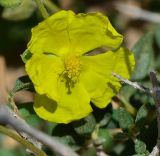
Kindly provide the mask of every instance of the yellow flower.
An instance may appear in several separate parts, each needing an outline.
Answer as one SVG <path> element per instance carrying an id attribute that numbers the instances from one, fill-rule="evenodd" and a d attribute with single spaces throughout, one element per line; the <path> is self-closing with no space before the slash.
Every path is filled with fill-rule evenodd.
<path id="1" fill-rule="evenodd" d="M 91 102 L 99 108 L 103 108 L 107 106 L 111 100 L 111 99 L 120 89 L 121 85 L 117 79 L 112 76 L 113 71 L 125 78 L 129 78 L 134 66 L 134 58 L 132 53 L 126 48 L 121 48 L 117 49 L 120 45 L 123 39 L 123 38 L 112 26 L 107 17 L 99 13 L 78 14 L 76 15 L 71 11 L 60 11 L 45 20 L 32 29 L 32 37 L 28 45 L 28 49 L 32 52 L 32 57 L 26 62 L 26 70 L 35 87 L 37 93 L 35 97 L 34 108 L 37 114 L 41 117 L 52 122 L 65 123 L 80 119 L 88 115 L 92 110 L 90 103 Z M 91 56 L 92 52 L 91 51 L 98 48 L 105 48 L 110 50 L 106 50 L 102 53 Z"/>

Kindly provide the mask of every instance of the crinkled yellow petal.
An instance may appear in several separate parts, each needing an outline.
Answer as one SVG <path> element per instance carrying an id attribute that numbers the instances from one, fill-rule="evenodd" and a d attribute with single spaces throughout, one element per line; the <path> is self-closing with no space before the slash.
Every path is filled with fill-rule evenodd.
<path id="1" fill-rule="evenodd" d="M 71 11 L 61 11 L 59 12 L 54 14 L 45 20 L 40 23 L 35 27 L 32 30 L 32 36 L 30 41 L 28 44 L 28 49 L 33 53 L 38 53 L 40 54 L 44 52 L 53 53 L 59 55 L 60 53 L 64 53 L 68 51 L 70 48 L 70 42 L 68 30 L 68 20 L 72 19 L 74 17 L 74 13 Z"/>
<path id="2" fill-rule="evenodd" d="M 60 77 L 60 75 L 63 71 L 64 70 L 63 63 L 60 58 L 53 55 L 42 55 L 34 54 L 27 62 L 25 66 L 26 71 L 34 84 L 34 85 L 36 92 L 42 95 L 43 94 L 47 94 L 47 96 L 53 99 L 57 100 L 59 99 L 59 95 L 57 85 L 57 83 Z"/>
<path id="3" fill-rule="evenodd" d="M 77 120 L 82 118 L 88 115 L 92 110 L 91 106 L 90 105 L 90 100 L 88 94 L 84 88 L 79 83 L 74 86 L 75 87 L 71 89 L 71 93 L 68 93 L 68 90 L 67 90 L 64 82 L 60 82 L 59 84 L 59 88 L 61 97 L 57 104 L 54 100 L 49 99 L 47 96 L 43 95 L 38 95 L 38 94 L 35 96 L 34 107 L 35 110 L 38 115 L 42 118 L 49 121 L 60 123 L 68 123 L 74 120 Z"/>
<path id="4" fill-rule="evenodd" d="M 110 102 L 112 97 L 117 93 L 120 87 L 120 85 L 118 82 L 114 87 L 113 84 L 111 84 L 101 75 L 97 73 L 91 69 L 89 69 L 87 70 L 81 74 L 80 82 L 85 86 L 85 88 L 88 92 L 90 96 L 91 100 L 97 107 L 102 108 L 106 107 Z"/>
<path id="5" fill-rule="evenodd" d="M 111 100 L 112 97 L 117 93 L 121 86 L 121 85 L 117 78 L 116 78 L 111 74 L 114 72 L 118 74 L 127 79 L 130 77 L 131 73 L 133 70 L 135 62 L 133 54 L 127 49 L 123 48 L 121 48 L 115 52 L 109 51 L 103 54 L 101 54 L 94 56 L 85 56 L 81 58 L 82 64 L 85 64 L 84 70 L 86 68 L 87 70 L 82 71 L 81 77 L 85 76 L 83 77 L 85 78 L 81 78 L 82 82 L 89 93 L 91 97 L 92 101 L 97 107 L 102 108 L 106 106 Z M 104 83 L 106 88 L 102 87 Z M 87 72 L 89 77 L 87 80 Z M 99 97 L 94 96 L 99 94 Z M 92 70 L 92 72 L 90 71 L 88 70 Z M 98 77 L 99 74 L 99 79 Z"/>
<path id="6" fill-rule="evenodd" d="M 32 29 L 32 37 L 28 45 L 28 49 L 33 53 L 45 53 L 43 52 L 53 53 L 57 55 L 60 55 L 65 54 L 69 52 L 73 53 L 82 54 L 87 52 L 96 48 L 102 47 L 112 48 L 114 49 L 118 47 L 121 43 L 123 39 L 122 35 L 119 34 L 112 26 L 107 17 L 99 13 L 78 14 L 76 15 L 71 11 L 64 11 L 64 10 L 56 13 L 51 16 L 42 22 Z"/>
<path id="7" fill-rule="evenodd" d="M 70 36 L 72 44 L 73 50 L 82 54 L 87 52 L 96 48 L 104 47 L 114 49 L 118 47 L 122 42 L 123 38 L 113 27 L 107 17 L 103 15 L 100 13 L 94 13 L 82 14 L 82 13 L 75 16 L 70 24 L 69 29 L 70 27 Z"/>
<path id="8" fill-rule="evenodd" d="M 106 79 L 99 74 L 95 72 L 91 69 L 87 69 L 81 73 L 80 78 L 80 82 L 82 83 L 89 94 L 92 102 L 96 100 L 94 99 L 98 99 L 102 97 L 105 93 L 108 88 L 106 87 L 108 87 L 106 83 Z M 110 98 L 109 101 L 101 101 L 101 106 L 105 106 L 104 107 L 110 102 Z M 109 92 L 107 93 L 111 94 L 113 93 Z"/>

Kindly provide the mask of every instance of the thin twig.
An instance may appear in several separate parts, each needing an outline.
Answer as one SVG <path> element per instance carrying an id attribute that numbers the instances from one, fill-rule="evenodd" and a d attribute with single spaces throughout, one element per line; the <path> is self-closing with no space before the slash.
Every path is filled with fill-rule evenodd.
<path id="1" fill-rule="evenodd" d="M 49 15 L 45 7 L 44 6 L 42 1 L 40 0 L 35 0 L 36 4 L 37 4 L 38 8 L 40 11 L 44 19 L 48 17 L 49 17 Z"/>
<path id="2" fill-rule="evenodd" d="M 157 115 L 158 133 L 157 144 L 153 149 L 153 150 L 150 155 L 151 156 L 159 156 L 160 152 L 160 89 L 158 85 L 158 81 L 156 76 L 156 72 L 155 71 L 151 71 L 153 72 L 150 72 L 150 79 L 152 84 L 153 90 L 152 88 L 153 92 L 152 95 L 154 99 L 156 105 Z"/>
<path id="3" fill-rule="evenodd" d="M 58 140 L 53 137 L 51 137 L 47 135 L 42 132 L 31 127 L 26 123 L 19 119 L 14 117 L 13 114 L 17 115 L 6 106 L 2 105 L 0 105 L 0 124 L 5 125 L 9 125 L 13 127 L 16 131 L 20 133 L 23 132 L 38 140 L 39 141 L 50 148 L 52 151 L 57 153 L 61 155 L 62 156 L 78 156 L 78 154 L 73 151 L 68 147 L 60 143 L 59 142 Z"/>
<path id="4" fill-rule="evenodd" d="M 159 13 L 155 13 L 148 11 L 145 10 L 135 6 L 126 4 L 122 2 L 118 2 L 114 3 L 115 8 L 120 12 L 130 16 L 130 17 L 138 19 L 141 19 L 149 22 L 160 23 L 160 15 Z"/>
<path id="5" fill-rule="evenodd" d="M 115 73 L 112 73 L 113 75 L 114 76 L 120 80 L 120 81 L 133 87 L 136 89 L 137 89 L 145 93 L 152 95 L 152 96 L 154 99 L 156 105 L 157 115 L 158 131 L 158 137 L 156 146 L 154 147 L 152 151 L 149 155 L 150 156 L 159 156 L 160 154 L 160 87 L 158 87 L 158 81 L 156 76 L 156 72 L 155 71 L 151 71 L 153 72 L 150 72 L 150 78 L 152 85 L 152 89 L 150 89 L 138 84 L 137 82 L 132 82 L 123 78 L 119 75 Z"/>
<path id="6" fill-rule="evenodd" d="M 159 150 L 158 146 L 156 145 L 153 149 L 151 153 L 150 152 L 149 156 L 159 156 L 160 151 Z"/>
<path id="7" fill-rule="evenodd" d="M 7 88 L 6 85 L 7 87 L 6 83 L 7 85 L 6 80 L 6 70 L 7 70 L 6 66 L 6 62 L 4 56 L 1 56 L 0 54 L 0 87 L 1 85 L 0 90 L 0 103 L 5 104 L 7 101 Z"/>
<path id="8" fill-rule="evenodd" d="M 13 90 L 11 90 L 8 95 L 8 105 L 10 105 L 13 109 L 15 113 L 19 115 L 18 109 L 14 101 L 14 94 L 15 94 Z"/>
<path id="9" fill-rule="evenodd" d="M 27 148 L 27 150 L 28 150 L 38 156 L 46 156 L 46 154 L 41 150 L 35 146 L 31 143 L 29 142 L 25 139 L 21 137 L 15 132 L 12 130 L 10 130 L 10 129 L 0 125 L 0 133 L 7 134 L 5 135 L 9 136 L 17 141 Z"/>
<path id="10" fill-rule="evenodd" d="M 116 97 L 122 102 L 128 112 L 134 116 L 135 116 L 137 111 L 134 106 L 131 105 L 126 99 L 123 95 L 118 94 Z"/>
<path id="11" fill-rule="evenodd" d="M 115 73 L 112 73 L 112 75 L 119 79 L 121 82 L 129 85 L 136 89 L 137 89 L 148 94 L 151 94 L 152 92 L 152 90 L 143 86 L 143 85 L 138 84 L 137 82 L 133 82 L 126 79 L 125 79 L 119 75 Z"/>

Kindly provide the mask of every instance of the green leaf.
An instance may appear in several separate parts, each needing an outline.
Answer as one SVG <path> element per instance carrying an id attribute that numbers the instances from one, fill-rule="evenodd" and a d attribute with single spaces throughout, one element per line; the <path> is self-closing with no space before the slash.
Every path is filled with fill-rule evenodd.
<path id="1" fill-rule="evenodd" d="M 97 141 L 101 144 L 103 145 L 103 149 L 108 152 L 109 151 L 111 150 L 114 144 L 113 137 L 110 132 L 106 129 L 104 128 L 100 128 L 98 132 L 98 137 Z"/>
<path id="2" fill-rule="evenodd" d="M 0 5 L 2 5 L 4 7 L 14 7 L 19 6 L 22 2 L 22 0 L 0 0 Z"/>
<path id="3" fill-rule="evenodd" d="M 31 58 L 32 54 L 27 48 L 21 55 L 22 61 L 25 63 Z"/>
<path id="4" fill-rule="evenodd" d="M 99 126 L 102 127 L 108 124 L 111 118 L 111 114 L 108 113 L 107 112 L 101 120 L 100 119 Z"/>
<path id="5" fill-rule="evenodd" d="M 41 124 L 42 126 L 42 124 L 44 120 L 43 120 L 36 115 L 37 114 L 33 114 L 25 118 L 25 121 L 31 126 L 35 127 L 39 127 Z"/>
<path id="6" fill-rule="evenodd" d="M 52 131 L 52 135 L 55 136 L 60 136 L 58 137 L 69 135 L 74 135 L 75 133 L 75 132 L 71 124 L 56 124 Z"/>
<path id="7" fill-rule="evenodd" d="M 149 95 L 145 94 L 141 92 L 138 91 L 131 97 L 135 99 L 133 100 L 135 100 L 140 103 L 141 103 L 142 106 L 142 104 L 151 103 L 149 104 L 153 106 L 154 105 L 155 105 L 153 98 Z M 144 85 L 142 86 L 147 86 L 143 83 Z"/>
<path id="8" fill-rule="evenodd" d="M 17 106 L 19 110 L 19 112 L 23 118 L 29 117 L 31 115 L 35 114 L 35 112 L 33 108 L 33 102 L 29 102 L 27 103 L 21 103 L 17 105 Z"/>
<path id="9" fill-rule="evenodd" d="M 21 109 L 19 109 L 20 114 L 24 117 L 24 118 L 30 116 L 31 115 L 29 111 L 26 109 L 25 108 L 25 107 Z M 32 104 L 32 106 L 33 106 L 33 105 Z"/>
<path id="10" fill-rule="evenodd" d="M 8 102 L 11 104 L 16 93 L 22 90 L 28 90 L 34 92 L 35 90 L 34 91 L 34 86 L 32 82 L 31 81 L 28 76 L 23 76 L 17 79 L 13 89 L 10 91 L 9 95 Z"/>
<path id="11" fill-rule="evenodd" d="M 157 69 L 159 69 L 160 67 L 160 24 L 159 24 L 157 25 L 156 25 L 154 33 L 155 37 L 155 42 L 157 46 L 156 52 L 156 56 L 155 63 Z"/>
<path id="12" fill-rule="evenodd" d="M 77 140 L 78 142 L 78 138 L 77 135 L 74 130 L 72 126 L 72 124 L 56 124 L 54 123 L 52 130 L 52 136 L 56 137 L 59 141 L 71 147 L 75 150 L 78 150 L 79 148 L 79 147 L 76 143 Z M 76 141 L 74 140 L 74 136 L 76 136 Z"/>
<path id="13" fill-rule="evenodd" d="M 129 139 L 129 137 L 128 133 L 125 133 L 120 132 L 116 133 L 116 135 L 114 136 L 114 140 L 118 142 L 125 141 Z"/>
<path id="14" fill-rule="evenodd" d="M 73 137 L 69 135 L 67 135 L 60 137 L 56 136 L 55 138 L 62 143 L 69 146 L 74 150 L 78 150 L 80 148 L 77 144 L 76 146 L 76 143 Z"/>
<path id="15" fill-rule="evenodd" d="M 136 117 L 135 122 L 138 127 L 141 127 L 145 124 L 146 118 L 148 114 L 148 110 L 146 105 L 145 104 L 141 106 L 137 113 Z"/>
<path id="16" fill-rule="evenodd" d="M 33 102 L 29 102 L 27 103 L 22 103 L 17 105 L 19 112 L 22 118 L 25 119 L 25 120 L 28 124 L 33 126 L 35 127 L 39 127 L 39 124 L 40 126 L 43 120 L 38 117 L 35 112 L 33 108 Z"/>
<path id="17" fill-rule="evenodd" d="M 13 151 L 9 151 L 11 150 L 1 148 L 0 151 L 0 155 L 3 156 L 16 156 L 16 153 L 13 153 Z"/>
<path id="18" fill-rule="evenodd" d="M 159 48 L 160 48 L 160 25 L 157 25 L 155 29 L 155 36 L 156 42 Z"/>
<path id="19" fill-rule="evenodd" d="M 127 130 L 125 129 L 129 129 L 133 126 L 134 122 L 133 118 L 132 117 L 124 108 L 120 107 L 119 109 L 113 110 L 113 118 L 117 121 L 118 121 L 121 128 Z"/>
<path id="20" fill-rule="evenodd" d="M 96 147 L 90 147 L 89 149 L 85 150 L 81 153 L 81 156 L 97 156 L 96 152 L 97 154 L 97 152 L 95 148 Z"/>
<path id="21" fill-rule="evenodd" d="M 151 70 L 152 68 L 153 70 L 154 62 L 154 57 L 153 40 L 153 33 L 149 32 L 145 34 L 136 44 L 133 50 L 134 55 L 136 60 L 136 63 L 134 71 L 132 77 L 132 79 L 137 80 L 139 80 L 145 78 L 145 76 L 147 76 Z"/>
<path id="22" fill-rule="evenodd" d="M 36 5 L 35 5 L 34 1 L 30 0 L 23 0 L 21 4 L 19 6 L 12 8 L 5 8 L 2 13 L 2 17 L 5 19 L 14 21 L 23 20 L 29 18 L 33 13 L 36 9 Z M 13 1 L 15 0 L 11 0 Z"/>
<path id="23" fill-rule="evenodd" d="M 21 77 L 16 80 L 16 81 L 13 91 L 16 92 L 23 90 L 27 90 L 34 91 L 34 87 L 32 82 L 31 81 L 28 76 L 23 76 Z"/>
<path id="24" fill-rule="evenodd" d="M 120 97 L 122 95 L 128 103 L 130 99 L 130 98 L 136 91 L 136 89 L 128 85 L 124 86 L 123 86 L 120 91 Z"/>
<path id="25" fill-rule="evenodd" d="M 44 130 L 47 134 L 52 135 L 53 130 L 57 125 L 57 123 L 49 122 L 45 121 L 46 125 L 44 128 Z"/>
<path id="26" fill-rule="evenodd" d="M 137 126 L 141 128 L 143 126 L 144 126 L 145 123 L 150 115 L 150 112 L 152 114 L 155 110 L 155 109 L 154 105 L 152 105 L 149 103 L 142 105 L 139 109 L 136 116 L 135 123 Z"/>
<path id="27" fill-rule="evenodd" d="M 148 156 L 149 154 L 149 153 L 146 148 L 146 144 L 142 141 L 138 139 L 136 139 L 135 142 L 135 151 L 137 155 L 138 156 Z"/>
<path id="28" fill-rule="evenodd" d="M 91 114 L 85 118 L 78 121 L 73 122 L 73 126 L 75 131 L 79 134 L 82 135 L 86 135 L 92 133 L 94 130 L 96 125 L 96 121 L 94 116 L 92 115 L 94 114 Z"/>

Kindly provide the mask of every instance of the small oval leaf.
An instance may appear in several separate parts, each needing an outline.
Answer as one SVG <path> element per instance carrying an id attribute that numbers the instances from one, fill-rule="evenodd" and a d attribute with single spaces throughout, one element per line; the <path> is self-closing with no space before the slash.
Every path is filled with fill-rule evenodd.
<path id="1" fill-rule="evenodd" d="M 96 125 L 96 121 L 94 116 L 91 114 L 85 118 L 78 121 L 73 122 L 74 129 L 78 134 L 82 135 L 86 135 L 92 133 L 94 130 Z"/>
<path id="2" fill-rule="evenodd" d="M 139 80 L 145 78 L 153 68 L 154 66 L 154 57 L 153 40 L 153 33 L 149 32 L 147 33 L 138 41 L 133 49 L 133 52 L 136 60 L 136 64 L 132 77 L 132 79 L 137 80 Z"/>

